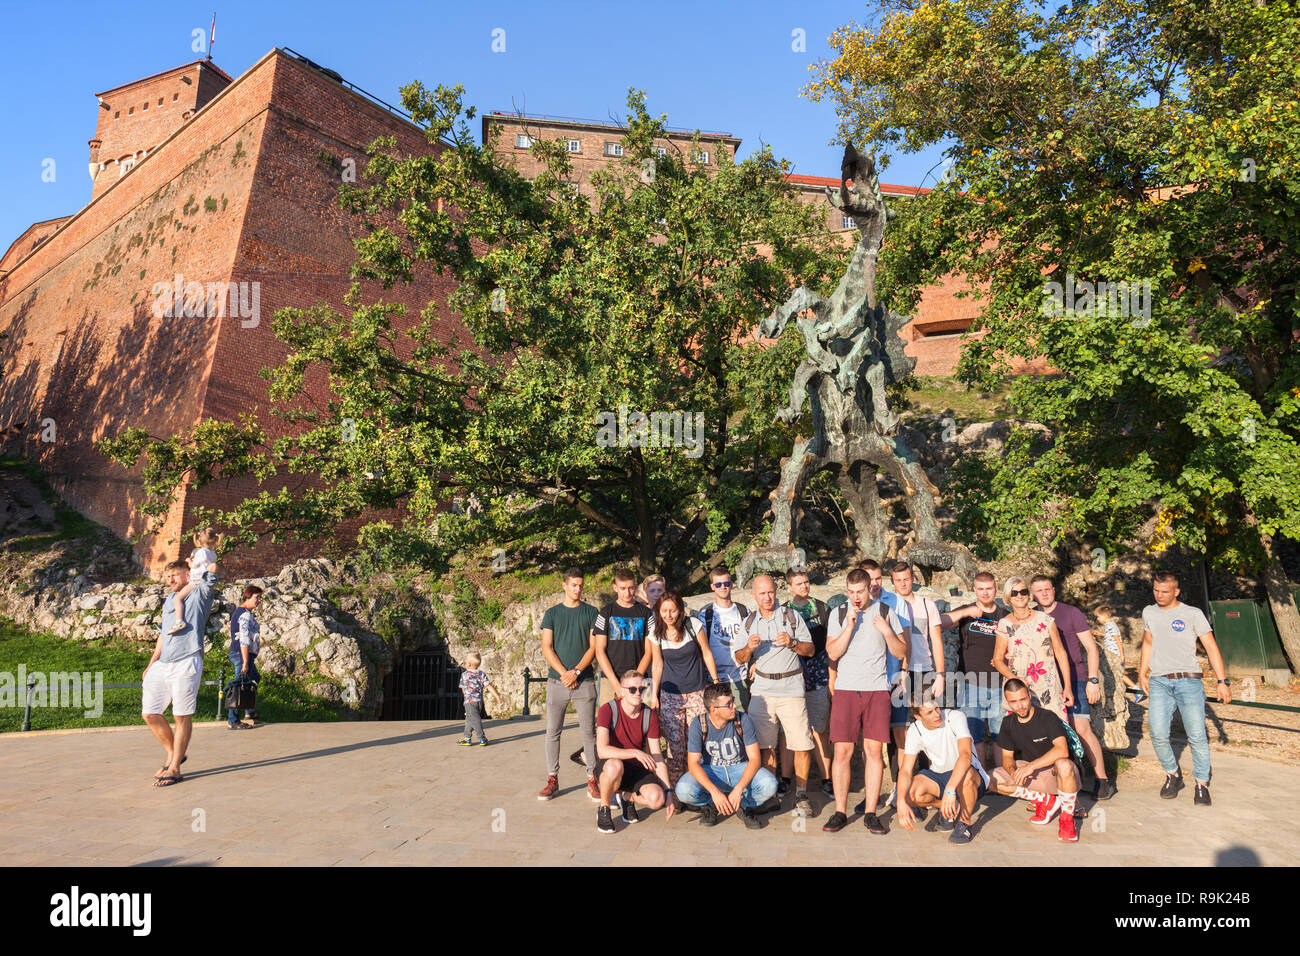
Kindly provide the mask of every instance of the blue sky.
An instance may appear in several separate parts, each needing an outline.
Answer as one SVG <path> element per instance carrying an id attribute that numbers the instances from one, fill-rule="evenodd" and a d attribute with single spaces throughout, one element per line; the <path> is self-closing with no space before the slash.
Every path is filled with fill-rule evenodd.
<path id="1" fill-rule="evenodd" d="M 724 2 L 584 3 L 570 2 L 466 3 L 304 2 L 204 0 L 203 4 L 142 2 L 124 6 L 100 3 L 8 4 L 0 40 L 0 71 L 6 95 L 0 101 L 3 135 L 0 172 L 7 187 L 0 202 L 0 253 L 30 223 L 75 212 L 89 200 L 88 146 L 96 121 L 95 93 L 196 59 L 193 30 L 206 32 L 215 6 L 218 21 L 212 61 L 236 78 L 276 45 L 294 49 L 381 98 L 396 103 L 398 87 L 412 80 L 465 85 L 467 105 L 604 120 L 624 115 L 627 87 L 645 88 L 651 114 L 667 113 L 669 125 L 725 131 L 742 138 L 741 159 L 766 141 L 800 173 L 837 176 L 841 147 L 831 144 L 837 126 L 830 102 L 814 103 L 798 94 L 811 78 L 808 66 L 830 54 L 827 37 L 849 21 L 874 22 L 874 9 L 867 4 L 809 0 L 802 3 Z M 896 155 L 883 180 L 904 185 L 933 185 L 942 158 L 938 149 L 916 156 Z M 493 29 L 505 30 L 505 53 L 492 52 Z M 805 30 L 806 52 L 792 51 L 792 31 Z M 53 183 L 41 180 L 47 159 L 55 160 Z"/>

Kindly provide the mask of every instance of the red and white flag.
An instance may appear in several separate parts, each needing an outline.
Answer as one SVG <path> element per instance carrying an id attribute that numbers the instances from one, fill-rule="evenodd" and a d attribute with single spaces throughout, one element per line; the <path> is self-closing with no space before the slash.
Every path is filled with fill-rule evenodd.
<path id="1" fill-rule="evenodd" d="M 209 34 L 209 39 L 208 58 L 211 59 L 212 46 L 215 42 L 215 12 L 213 13 Z"/>

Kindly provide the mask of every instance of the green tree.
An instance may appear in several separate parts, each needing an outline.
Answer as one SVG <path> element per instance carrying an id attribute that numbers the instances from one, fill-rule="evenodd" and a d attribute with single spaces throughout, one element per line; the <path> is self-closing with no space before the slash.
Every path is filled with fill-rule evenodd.
<path id="1" fill-rule="evenodd" d="M 1017 0 L 886 0 L 875 27 L 843 27 L 830 40 L 836 55 L 823 63 L 807 94 L 836 102 L 845 138 L 880 149 L 942 146 L 954 165 L 952 179 L 916 201 L 893 228 L 881 264 L 881 286 L 902 310 L 916 304 L 921 286 L 951 271 L 986 289 L 984 311 L 958 371 L 969 382 L 992 382 L 1016 359 L 1045 356 L 1060 375 L 1016 378 L 1012 401 L 1055 433 L 1051 447 L 1038 447 L 1022 432 L 999 459 L 972 463 L 958 495 L 966 526 L 996 548 L 1036 538 L 1095 533 L 1108 548 L 1132 537 L 1157 508 L 1151 552 L 1178 545 L 1209 555 L 1218 565 L 1260 573 L 1293 670 L 1300 667 L 1300 620 L 1277 554 L 1279 539 L 1300 540 L 1300 367 L 1297 294 L 1300 169 L 1300 18 L 1289 0 L 1104 0 L 1057 7 Z M 1150 299 L 1062 302 L 1068 280 L 1150 285 Z"/>
<path id="2" fill-rule="evenodd" d="M 537 137 L 529 151 L 542 170 L 529 180 L 494 147 L 474 142 L 460 88 L 428 90 L 416 82 L 403 90 L 403 105 L 428 132 L 429 154 L 404 157 L 389 139 L 371 145 L 364 186 L 344 187 L 341 202 L 365 221 L 346 315 L 325 307 L 280 310 L 271 329 L 291 350 L 285 363 L 264 373 L 290 436 L 271 441 L 266 423 L 205 421 L 180 436 L 150 436 L 134 429 L 101 445 L 125 467 L 144 459 L 148 514 L 162 517 L 185 479 L 197 487 L 239 475 L 257 476 L 267 489 L 226 512 L 200 512 L 240 540 L 326 537 L 341 522 L 375 509 L 400 511 L 363 527 L 360 542 L 402 560 L 431 559 L 458 547 L 507 542 L 578 521 L 634 552 L 642 574 L 662 569 L 673 579 L 695 580 L 726 548 L 753 535 L 765 502 L 762 466 L 789 444 L 788 431 L 772 422 L 800 345 L 789 336 L 772 349 L 757 346 L 752 329 L 796 284 L 824 284 L 838 257 L 817 210 L 802 203 L 784 177 L 790 167 L 765 148 L 738 164 L 716 147 L 707 165 L 696 161 L 698 148 L 657 150 L 666 119 L 647 115 L 643 94 L 630 90 L 622 159 L 593 176 L 594 199 L 576 190 L 564 143 Z M 455 290 L 412 322 L 392 301 L 364 301 L 359 283 L 368 279 L 386 288 L 433 274 L 452 278 Z M 455 314 L 477 346 L 454 354 L 432 333 Z M 668 444 L 635 427 L 633 412 L 678 417 Z M 327 375 L 329 401 L 304 402 L 310 376 Z M 288 475 L 312 476 L 308 483 L 271 490 Z M 444 508 L 453 496 L 475 503 L 449 515 Z"/>

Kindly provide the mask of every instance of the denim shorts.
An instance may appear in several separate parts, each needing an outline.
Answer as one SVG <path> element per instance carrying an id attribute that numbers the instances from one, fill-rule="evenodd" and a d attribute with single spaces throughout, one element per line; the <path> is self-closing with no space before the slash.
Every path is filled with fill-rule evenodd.
<path id="1" fill-rule="evenodd" d="M 1074 703 L 1069 709 L 1070 718 L 1079 717 L 1089 717 L 1091 712 L 1086 692 L 1089 681 L 1085 680 L 1073 680 L 1073 689 Z"/>
<path id="2" fill-rule="evenodd" d="M 964 694 L 963 702 L 959 709 L 966 716 L 973 743 L 978 744 L 983 741 L 986 732 L 996 739 L 999 733 L 1004 714 L 1002 692 L 995 686 L 981 686 L 974 684 L 968 684 L 963 688 Z"/>

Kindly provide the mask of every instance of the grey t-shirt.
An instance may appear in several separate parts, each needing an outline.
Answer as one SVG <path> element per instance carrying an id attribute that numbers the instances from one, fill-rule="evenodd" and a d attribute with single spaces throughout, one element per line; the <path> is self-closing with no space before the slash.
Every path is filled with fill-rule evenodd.
<path id="1" fill-rule="evenodd" d="M 873 623 L 877 615 L 885 618 L 896 635 L 902 638 L 904 626 L 896 612 L 881 601 L 877 601 L 859 614 L 859 619 L 850 640 L 848 648 L 835 664 L 837 671 L 835 691 L 889 691 L 890 687 L 886 667 L 886 656 L 889 652 L 884 637 Z M 838 636 L 846 625 L 849 616 L 855 613 L 851 605 L 846 604 L 831 613 L 828 628 L 828 640 Z"/>
<path id="2" fill-rule="evenodd" d="M 1168 608 L 1162 608 L 1156 604 L 1146 606 L 1142 613 L 1144 629 L 1152 633 L 1152 648 L 1149 662 L 1151 675 L 1156 676 L 1171 673 L 1201 673 L 1201 668 L 1196 657 L 1196 642 L 1199 637 L 1211 632 L 1211 628 L 1202 611 L 1197 608 L 1179 602 Z"/>
<path id="3" fill-rule="evenodd" d="M 753 622 L 743 636 L 747 642 L 750 633 L 757 633 L 761 639 L 752 656 L 758 670 L 768 674 L 776 674 L 794 672 L 793 676 L 777 680 L 756 676 L 751 688 L 751 694 L 770 697 L 803 697 L 805 693 L 801 659 L 792 647 L 778 647 L 772 643 L 780 632 L 785 631 L 798 643 L 811 643 L 811 636 L 806 624 L 798 613 L 787 608 L 777 607 L 769 618 L 763 618 L 761 612 L 755 611 Z"/>

